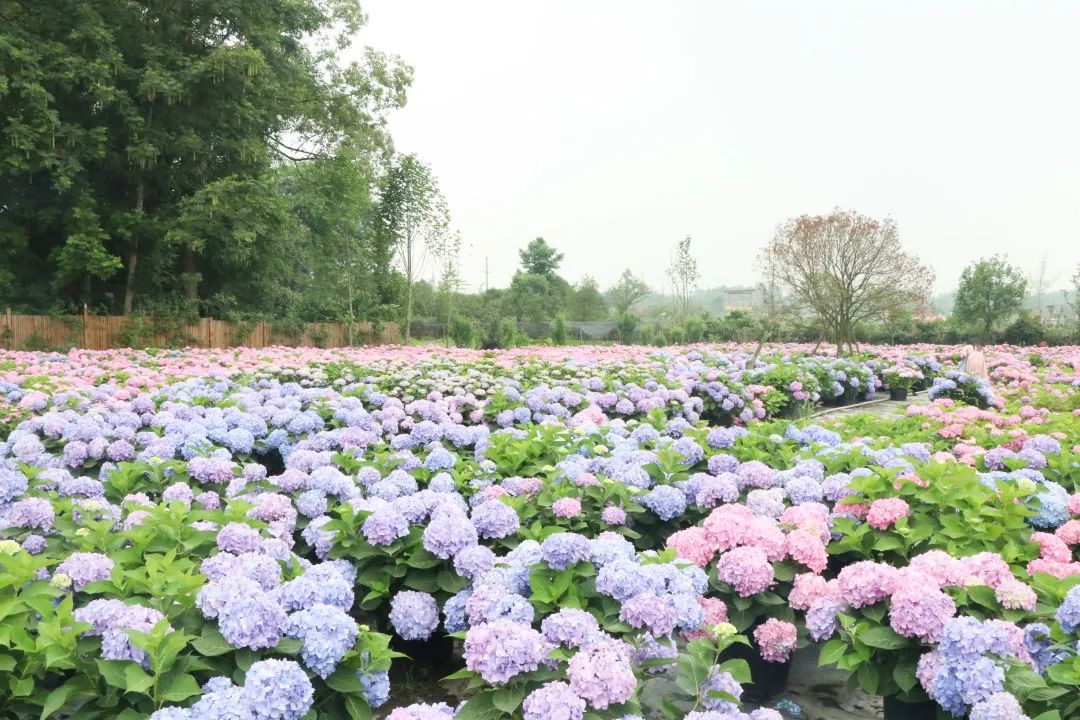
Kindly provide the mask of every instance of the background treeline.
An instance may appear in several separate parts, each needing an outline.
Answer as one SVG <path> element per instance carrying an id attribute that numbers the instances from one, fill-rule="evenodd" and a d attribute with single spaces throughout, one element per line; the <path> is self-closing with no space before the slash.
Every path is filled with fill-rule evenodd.
<path id="1" fill-rule="evenodd" d="M 788 219 L 760 253 L 761 278 L 742 288 L 703 291 L 689 236 L 674 243 L 661 295 L 627 270 L 607 289 L 588 276 L 573 281 L 560 274 L 564 255 L 540 237 L 520 249 L 520 267 L 505 287 L 465 293 L 459 267 L 461 242 L 433 171 L 418 158 L 396 152 L 386 126 L 387 115 L 405 104 L 412 71 L 401 60 L 353 43 L 365 20 L 357 3 L 343 0 L 292 0 L 132 3 L 125 0 L 0 0 L 0 311 L 71 318 L 73 327 L 84 313 L 127 316 L 131 344 L 164 334 L 183 342 L 182 328 L 202 317 L 230 321 L 241 335 L 261 319 L 273 323 L 275 334 L 300 337 L 306 323 L 396 322 L 405 341 L 417 338 L 471 346 L 500 347 L 542 338 L 555 342 L 602 340 L 656 344 L 710 340 L 831 342 L 844 352 L 860 342 L 1078 342 L 1080 271 L 1069 289 L 1054 292 L 1045 259 L 1037 277 L 1028 279 L 1002 258 L 983 258 L 965 270 L 949 308 L 935 308 L 927 296 L 934 272 L 901 247 L 896 223 L 843 210 Z"/>

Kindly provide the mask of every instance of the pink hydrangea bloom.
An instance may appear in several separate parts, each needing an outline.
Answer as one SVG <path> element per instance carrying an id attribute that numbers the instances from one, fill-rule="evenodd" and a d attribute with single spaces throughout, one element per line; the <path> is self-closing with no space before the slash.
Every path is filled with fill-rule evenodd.
<path id="1" fill-rule="evenodd" d="M 785 537 L 783 531 L 779 529 L 775 521 L 770 518 L 757 516 L 751 519 L 747 526 L 743 540 L 741 544 L 760 548 L 765 552 L 769 560 L 773 562 L 781 560 L 785 557 Z"/>
<path id="2" fill-rule="evenodd" d="M 891 595 L 897 580 L 897 570 L 891 566 L 871 561 L 863 561 L 852 564 L 839 572 L 837 580 L 841 600 L 852 607 L 857 608 L 877 603 Z"/>
<path id="3" fill-rule="evenodd" d="M 1060 579 L 1063 579 L 1075 574 L 1080 574 L 1080 563 L 1074 562 L 1061 562 L 1042 558 L 1038 558 L 1028 563 L 1027 567 L 1027 571 L 1031 576 L 1040 573 L 1045 573 Z"/>
<path id="4" fill-rule="evenodd" d="M 943 550 L 931 550 L 911 558 L 909 567 L 933 579 L 940 588 L 949 587 L 962 587 L 971 573 L 963 560 L 953 557 Z"/>
<path id="5" fill-rule="evenodd" d="M 945 625 L 956 613 L 956 607 L 954 601 L 940 590 L 933 588 L 933 582 L 915 570 L 897 575 L 903 580 L 892 596 L 889 613 L 890 625 L 894 631 L 905 637 L 916 638 L 926 643 L 938 642 Z"/>
<path id="6" fill-rule="evenodd" d="M 908 516 L 910 509 L 907 502 L 899 498 L 886 498 L 872 501 L 866 519 L 869 525 L 878 530 L 884 530 L 890 527 L 900 518 Z"/>
<path id="7" fill-rule="evenodd" d="M 793 585 L 788 597 L 789 605 L 796 610 L 807 610 L 815 600 L 824 597 L 839 599 L 839 593 L 835 581 L 831 583 L 819 575 L 812 573 L 802 573 L 794 577 Z"/>
<path id="8" fill-rule="evenodd" d="M 968 573 L 990 587 L 995 588 L 1005 581 L 1014 577 L 1008 565 L 998 553 L 984 552 L 963 559 Z"/>
<path id="9" fill-rule="evenodd" d="M 581 514 L 582 508 L 581 502 L 578 498 L 568 497 L 562 497 L 552 503 L 552 511 L 557 517 L 564 518 L 569 518 L 576 517 Z"/>
<path id="10" fill-rule="evenodd" d="M 828 562 L 828 553 L 819 536 L 802 529 L 797 529 L 790 532 L 785 539 L 785 549 L 788 556 L 818 574 L 823 572 Z"/>
<path id="11" fill-rule="evenodd" d="M 1008 579 L 1001 583 L 995 590 L 995 597 L 1002 606 L 1007 609 L 1020 609 L 1031 611 L 1035 609 L 1037 602 L 1036 592 L 1028 585 L 1018 580 Z"/>
<path id="12" fill-rule="evenodd" d="M 721 506 L 713 510 L 702 524 L 713 547 L 720 552 L 726 551 L 743 543 L 750 523 L 754 517 L 753 513 L 744 505 L 732 504 Z"/>
<path id="13" fill-rule="evenodd" d="M 721 555 L 717 562 L 717 574 L 720 580 L 728 584 L 741 596 L 746 597 L 768 589 L 774 583 L 774 571 L 764 551 L 756 547 L 739 547 L 728 551 Z"/>
<path id="14" fill-rule="evenodd" d="M 761 658 L 768 662 L 781 663 L 787 661 L 796 645 L 797 639 L 797 628 L 791 623 L 774 618 L 770 618 L 753 630 L 753 637 L 758 646 Z"/>
<path id="15" fill-rule="evenodd" d="M 1044 532 L 1036 532 L 1031 535 L 1031 540 L 1039 545 L 1040 549 L 1040 557 L 1045 559 L 1063 563 L 1067 563 L 1072 561 L 1072 554 L 1068 546 L 1062 539 L 1055 535 Z"/>
<path id="16" fill-rule="evenodd" d="M 675 550 L 678 556 L 702 568 L 706 567 L 715 555 L 715 550 L 709 540 L 707 532 L 704 527 L 694 526 L 673 533 L 667 540 L 667 547 Z"/>
<path id="17" fill-rule="evenodd" d="M 1073 519 L 1066 522 L 1055 530 L 1055 535 L 1063 542 L 1067 545 L 1075 545 L 1080 544 L 1080 520 Z"/>

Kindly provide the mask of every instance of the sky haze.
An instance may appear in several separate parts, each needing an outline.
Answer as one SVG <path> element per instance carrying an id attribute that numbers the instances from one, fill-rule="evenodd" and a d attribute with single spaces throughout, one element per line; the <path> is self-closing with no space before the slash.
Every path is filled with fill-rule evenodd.
<path id="1" fill-rule="evenodd" d="M 573 282 L 588 273 L 607 288 L 626 266 L 661 291 L 672 246 L 689 233 L 705 287 L 754 283 L 756 254 L 784 218 L 842 207 L 897 219 L 904 245 L 937 269 L 936 291 L 953 289 L 964 265 L 978 257 L 1000 252 L 1033 274 L 1044 251 L 1051 260 L 1053 287 L 1064 287 L 1080 259 L 1080 98 L 1074 78 L 1080 63 L 1080 2 L 898 1 L 885 2 L 649 2 L 618 0 L 524 2 L 412 0 L 365 0 L 369 21 L 360 41 L 401 57 L 416 70 L 408 104 L 389 124 L 399 151 L 417 153 L 437 173 L 465 245 L 462 273 L 470 291 L 481 288 L 486 256 L 492 287 L 506 286 L 518 263 L 517 250 L 539 234 L 566 254 L 561 273 Z"/>

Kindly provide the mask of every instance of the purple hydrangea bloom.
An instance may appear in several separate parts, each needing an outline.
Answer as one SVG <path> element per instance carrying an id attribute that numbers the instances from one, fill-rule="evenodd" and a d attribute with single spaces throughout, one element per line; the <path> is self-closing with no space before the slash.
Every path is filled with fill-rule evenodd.
<path id="1" fill-rule="evenodd" d="M 669 521 L 681 515 L 686 510 L 686 498 L 680 491 L 670 485 L 661 485 L 656 487 L 648 493 L 638 498 L 638 502 L 658 516 L 663 521 Z"/>
<path id="2" fill-rule="evenodd" d="M 677 623 L 677 614 L 674 605 L 668 596 L 660 596 L 650 592 L 645 592 L 634 596 L 623 603 L 619 616 L 621 620 L 627 623 L 632 627 L 646 630 L 655 637 L 668 635 L 673 631 Z"/>
<path id="3" fill-rule="evenodd" d="M 499 620 L 491 623 L 482 623 L 469 629 L 465 637 L 464 652 L 467 668 L 480 674 L 483 679 L 490 684 L 501 685 L 520 673 L 536 670 L 547 655 L 549 646 L 540 633 L 525 625 L 506 620 Z"/>
<path id="4" fill-rule="evenodd" d="M 218 546 L 221 550 L 239 555 L 243 553 L 259 551 L 261 537 L 258 530 L 243 523 L 231 522 L 218 531 L 216 541 Z"/>
<path id="5" fill-rule="evenodd" d="M 496 499 L 483 502 L 472 509 L 472 523 L 480 538 L 498 539 L 510 536 L 517 531 L 520 525 L 520 521 L 515 511 L 507 505 Z"/>
<path id="6" fill-rule="evenodd" d="M 567 683 L 556 681 L 552 681 L 532 692 L 526 697 L 522 705 L 522 710 L 525 720 L 582 720 L 586 707 L 585 701 L 574 693 Z"/>
<path id="7" fill-rule="evenodd" d="M 71 579 L 73 590 L 80 591 L 93 582 L 109 579 L 115 563 L 105 555 L 97 553 L 74 553 L 56 567 L 54 575 L 65 575 Z"/>
<path id="8" fill-rule="evenodd" d="M 439 613 L 437 603 L 431 595 L 422 592 L 406 590 L 397 593 L 392 600 L 389 619 L 396 632 L 405 640 L 423 640 L 428 638 L 436 629 L 439 623 Z"/>
<path id="9" fill-rule="evenodd" d="M 239 594 L 225 602 L 218 613 L 219 630 L 229 644 L 238 648 L 248 648 L 254 650 L 269 648 L 276 646 L 284 634 L 288 623 L 288 617 L 280 603 L 269 593 Z"/>
<path id="10" fill-rule="evenodd" d="M 590 547 L 588 538 L 577 533 L 567 532 L 560 532 L 548 536 L 541 544 L 542 559 L 553 569 L 562 570 L 575 563 L 588 560 Z"/>
<path id="11" fill-rule="evenodd" d="M 312 708 L 314 690 L 305 672 L 294 661 L 271 659 L 254 663 L 247 672 L 243 690 L 243 695 L 254 712 L 255 720 L 299 720 Z"/>
<path id="12" fill-rule="evenodd" d="M 584 645 L 591 639 L 599 635 L 600 631 L 599 624 L 593 615 L 584 610 L 573 608 L 563 608 L 542 620 L 541 629 L 545 639 L 552 644 L 561 645 L 568 647 L 578 647 Z"/>
<path id="13" fill-rule="evenodd" d="M 449 559 L 466 547 L 477 544 L 477 530 L 463 511 L 451 505 L 442 505 L 432 513 L 430 521 L 423 534 L 423 547 L 440 559 Z"/>
<path id="14" fill-rule="evenodd" d="M 454 557 L 453 562 L 455 571 L 461 576 L 471 580 L 486 573 L 493 568 L 497 557 L 494 552 L 488 548 L 480 545 L 472 545 L 461 550 Z"/>
<path id="15" fill-rule="evenodd" d="M 358 624 L 347 614 L 339 608 L 324 604 L 317 604 L 309 609 L 298 611 L 289 616 L 286 634 L 302 640 L 301 656 L 307 667 L 324 679 L 333 673 L 345 653 L 352 649 L 359 632 Z"/>
<path id="16" fill-rule="evenodd" d="M 567 672 L 571 688 L 577 696 L 584 698 L 589 706 L 602 711 L 610 705 L 622 703 L 630 699 L 638 685 L 632 669 L 633 652 L 631 647 L 624 642 L 612 639 L 599 639 L 577 652 L 568 663 Z"/>
<path id="17" fill-rule="evenodd" d="M 392 505 L 387 505 L 374 511 L 363 523 L 361 530 L 366 540 L 373 545 L 387 546 L 408 535 L 409 529 L 409 524 L 406 518 Z"/>
<path id="18" fill-rule="evenodd" d="M 1061 604 L 1056 611 L 1056 618 L 1063 631 L 1069 634 L 1073 634 L 1080 625 L 1080 584 L 1071 588 L 1065 596 Z"/>

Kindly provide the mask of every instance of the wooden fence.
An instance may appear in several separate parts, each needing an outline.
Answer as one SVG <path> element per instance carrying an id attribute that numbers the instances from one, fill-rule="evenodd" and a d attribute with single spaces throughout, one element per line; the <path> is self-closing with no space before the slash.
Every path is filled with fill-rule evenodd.
<path id="1" fill-rule="evenodd" d="M 213 348 L 239 347 L 260 348 L 276 345 L 330 347 L 344 347 L 350 344 L 349 323 L 309 323 L 299 327 L 264 322 L 252 323 L 232 323 L 211 318 L 202 318 L 195 324 L 179 324 L 142 316 L 101 316 L 85 314 L 80 316 L 42 316 L 13 314 L 9 308 L 0 319 L 0 347 L 13 350 L 32 349 L 66 350 L 74 347 L 86 349 L 104 349 L 130 347 L 190 347 Z M 378 328 L 367 322 L 353 324 L 352 345 L 388 344 L 401 341 L 396 323 L 384 323 Z"/>

